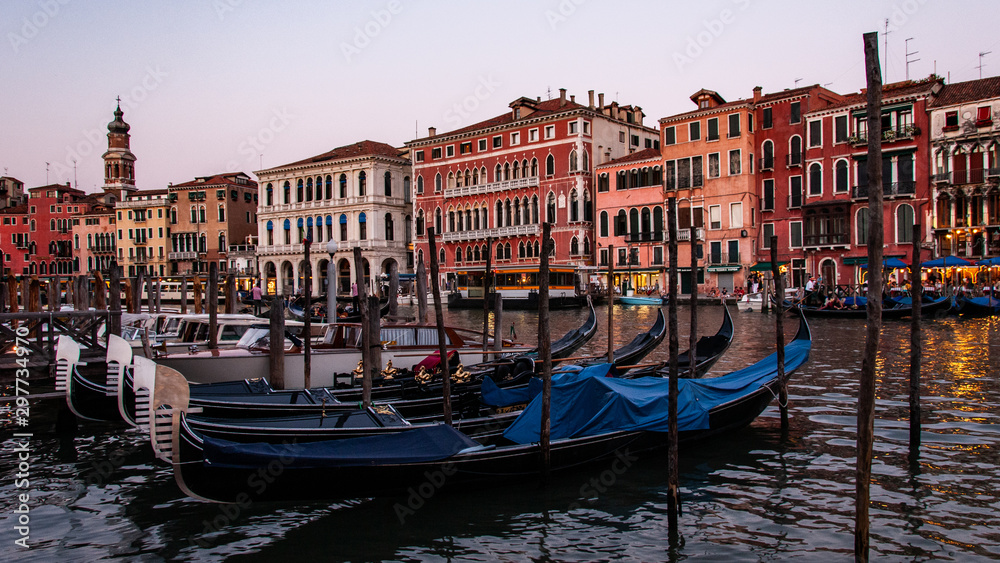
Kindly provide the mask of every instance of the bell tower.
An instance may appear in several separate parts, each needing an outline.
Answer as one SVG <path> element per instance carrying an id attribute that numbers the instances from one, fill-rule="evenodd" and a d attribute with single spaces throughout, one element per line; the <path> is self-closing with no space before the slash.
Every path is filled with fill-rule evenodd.
<path id="1" fill-rule="evenodd" d="M 108 150 L 103 155 L 105 175 L 104 191 L 120 200 L 124 199 L 128 194 L 136 191 L 134 171 L 134 163 L 136 158 L 130 150 L 130 126 L 123 121 L 123 113 L 120 107 L 120 96 L 114 115 L 114 120 L 108 124 Z"/>

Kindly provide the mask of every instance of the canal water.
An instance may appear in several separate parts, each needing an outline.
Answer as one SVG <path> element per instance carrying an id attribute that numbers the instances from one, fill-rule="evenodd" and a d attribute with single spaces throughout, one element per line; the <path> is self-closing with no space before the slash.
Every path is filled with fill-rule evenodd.
<path id="1" fill-rule="evenodd" d="M 214 505 L 188 499 L 177 489 L 170 470 L 155 463 L 143 437 L 116 424 L 82 425 L 74 435 L 56 435 L 53 401 L 33 404 L 30 481 L 30 550 L 15 548 L 16 489 L 15 442 L 5 438 L 0 456 L 0 561 L 190 560 L 285 561 L 321 560 L 590 561 L 850 560 L 853 556 L 855 409 L 864 333 L 862 320 L 813 320 L 814 343 L 810 361 L 793 375 L 790 386 L 791 431 L 782 435 L 773 404 L 750 428 L 736 434 L 681 449 L 683 511 L 677 541 L 672 544 L 667 533 L 666 455 L 651 455 L 565 474 L 545 489 L 530 481 L 471 492 L 437 494 L 429 499 L 366 499 L 337 503 Z M 879 365 L 871 540 L 873 559 L 915 561 L 974 561 L 1000 558 L 1000 321 L 946 317 L 925 322 L 923 447 L 917 465 L 907 463 L 908 322 L 888 321 L 884 327 Z M 774 350 L 774 316 L 735 311 L 736 341 L 712 374 L 744 367 Z M 616 345 L 624 344 L 656 319 L 653 307 L 616 307 Z M 536 339 L 537 313 L 509 311 L 505 312 L 504 335 L 513 323 L 520 341 Z M 582 323 L 585 311 L 552 311 L 552 338 Z M 701 307 L 698 334 L 713 334 L 721 322 L 721 307 Z M 481 326 L 481 311 L 447 312 L 451 324 Z M 597 336 L 578 355 L 606 351 L 605 307 Z M 686 349 L 689 309 L 680 307 L 681 349 Z M 797 329 L 797 318 L 786 318 L 787 338 Z M 652 357 L 666 359 L 666 341 Z M 6 438 L 13 429 L 4 413 Z"/>

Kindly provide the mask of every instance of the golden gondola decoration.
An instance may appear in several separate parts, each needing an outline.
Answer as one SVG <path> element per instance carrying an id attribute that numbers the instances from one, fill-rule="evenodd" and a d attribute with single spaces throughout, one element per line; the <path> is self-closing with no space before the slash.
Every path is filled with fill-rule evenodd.
<path id="1" fill-rule="evenodd" d="M 398 368 L 394 368 L 392 364 L 392 359 L 388 360 L 385 368 L 381 372 L 381 376 L 385 379 L 393 379 L 399 372 Z"/>

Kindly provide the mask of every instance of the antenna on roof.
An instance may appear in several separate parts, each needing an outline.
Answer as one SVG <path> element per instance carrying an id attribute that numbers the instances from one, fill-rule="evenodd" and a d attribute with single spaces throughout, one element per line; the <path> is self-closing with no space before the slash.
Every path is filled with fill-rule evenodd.
<path id="1" fill-rule="evenodd" d="M 889 24 L 889 20 L 887 17 L 885 20 L 884 43 L 884 60 L 882 72 L 883 76 L 883 84 L 888 82 L 887 72 L 888 66 L 888 34 L 892 33 L 888 30 Z"/>
<path id="2" fill-rule="evenodd" d="M 909 80 L 909 67 L 910 63 L 919 61 L 919 59 L 910 60 L 909 56 L 919 53 L 919 51 L 915 51 L 911 52 L 908 49 L 908 42 L 915 39 L 911 37 L 906 39 L 904 43 L 905 45 L 906 71 L 906 80 Z"/>
<path id="3" fill-rule="evenodd" d="M 797 78 L 795 79 L 794 80 L 794 86 L 792 86 L 797 88 L 798 83 L 804 79 L 802 78 Z"/>
<path id="4" fill-rule="evenodd" d="M 78 187 L 77 174 L 77 162 L 74 158 L 73 160 L 74 168 L 74 187 Z"/>
<path id="5" fill-rule="evenodd" d="M 552 99 L 551 90 L 551 86 L 547 87 L 547 99 L 550 100 Z"/>
<path id="6" fill-rule="evenodd" d="M 979 64 L 977 68 L 979 69 L 979 77 L 981 80 L 982 76 L 982 69 L 984 65 L 983 61 L 983 57 L 986 55 L 991 53 L 991 51 L 986 51 L 988 52 L 981 52 L 978 54 L 979 60 Z"/>
<path id="7" fill-rule="evenodd" d="M 46 166 L 46 185 L 49 185 L 49 162 L 45 162 Z"/>

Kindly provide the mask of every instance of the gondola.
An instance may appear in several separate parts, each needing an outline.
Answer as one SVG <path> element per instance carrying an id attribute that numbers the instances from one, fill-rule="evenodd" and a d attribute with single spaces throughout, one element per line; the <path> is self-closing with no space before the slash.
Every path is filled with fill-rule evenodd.
<path id="1" fill-rule="evenodd" d="M 55 361 L 56 367 L 55 391 L 64 391 L 67 405 L 72 413 L 80 419 L 92 421 L 121 421 L 114 389 L 108 386 L 108 375 L 101 364 L 88 365 L 80 363 L 80 345 L 67 335 L 60 335 L 57 340 Z M 118 365 L 109 365 L 109 369 L 117 369 Z M 124 346 L 128 347 L 128 342 L 122 341 Z"/>
<path id="2" fill-rule="evenodd" d="M 286 306 L 287 316 L 292 320 L 301 321 L 305 321 L 305 313 L 301 298 L 289 302 Z M 362 321 L 360 313 L 356 313 L 337 318 L 339 322 L 354 323 Z M 388 314 L 390 307 L 389 300 L 380 301 L 380 306 L 379 313 L 380 317 L 384 317 Z M 311 322 L 325 322 L 328 320 L 322 316 L 313 315 Z M 316 298 L 312 302 L 314 306 L 326 302 Z"/>
<path id="3" fill-rule="evenodd" d="M 615 364 L 620 370 L 624 370 L 624 366 L 630 366 L 641 360 L 660 344 L 666 335 L 666 320 L 662 309 L 658 309 L 656 320 L 650 329 L 638 335 L 630 342 L 624 346 L 614 351 L 613 358 Z M 607 362 L 607 355 L 600 358 L 588 361 L 587 364 L 593 364 Z"/>
<path id="4" fill-rule="evenodd" d="M 955 301 L 956 308 L 960 314 L 970 316 L 987 316 L 1000 314 L 1000 300 L 990 296 L 978 297 L 972 297 L 958 296 Z"/>
<path id="5" fill-rule="evenodd" d="M 498 421 L 477 438 L 442 424 L 423 425 L 404 431 L 386 432 L 366 437 L 307 443 L 240 443 L 202 435 L 186 423 L 183 409 L 172 409 L 170 457 L 177 485 L 190 497 L 226 502 L 261 500 L 308 500 L 352 498 L 399 494 L 415 487 L 428 486 L 434 489 L 491 486 L 501 482 L 533 478 L 539 472 L 540 397 L 536 399 L 506 427 Z M 554 378 L 552 401 L 551 472 L 557 473 L 588 464 L 602 462 L 667 446 L 667 381 L 656 378 L 628 380 L 595 376 Z M 735 431 L 753 422 L 769 405 L 779 386 L 776 353 L 749 367 L 718 378 L 678 381 L 679 441 L 696 442 L 717 434 Z M 785 348 L 785 374 L 790 374 L 808 359 L 812 339 L 805 317 L 796 336 Z"/>
<path id="6" fill-rule="evenodd" d="M 716 334 L 711 336 L 703 336 L 696 342 L 695 353 L 695 377 L 702 377 L 721 357 L 731 344 L 734 336 L 734 323 L 727 305 L 723 307 L 724 312 L 722 324 Z M 669 365 L 665 362 L 654 366 L 649 366 L 633 370 L 625 376 L 632 378 L 652 376 L 665 377 L 669 376 Z M 690 377 L 691 357 L 691 351 L 687 350 L 678 356 L 678 374 L 684 378 Z"/>
<path id="7" fill-rule="evenodd" d="M 588 317 L 581 327 L 570 331 L 561 338 L 551 344 L 550 352 L 553 359 L 559 359 L 569 357 L 577 350 L 589 341 L 597 331 L 597 315 L 592 300 L 588 297 L 588 301 L 589 313 Z M 537 357 L 538 352 L 537 348 L 527 354 L 533 357 Z"/>
<path id="8" fill-rule="evenodd" d="M 867 318 L 867 297 L 856 296 L 844 298 L 844 308 L 828 308 L 804 305 L 785 300 L 785 307 L 799 311 L 806 316 L 821 318 Z M 883 302 L 882 319 L 896 319 L 906 317 L 912 314 L 912 306 L 908 298 L 904 300 L 900 299 L 886 298 Z M 950 299 L 945 296 L 922 302 L 921 314 L 928 314 L 935 311 L 947 309 L 950 305 Z"/>

